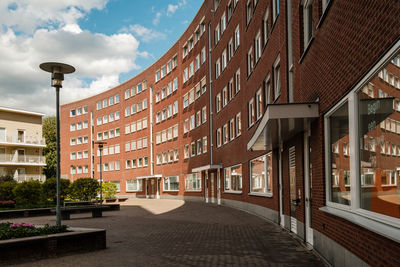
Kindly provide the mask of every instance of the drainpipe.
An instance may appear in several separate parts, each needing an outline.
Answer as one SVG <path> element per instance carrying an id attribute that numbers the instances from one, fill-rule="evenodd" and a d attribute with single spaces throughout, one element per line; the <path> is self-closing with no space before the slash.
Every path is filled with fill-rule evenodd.
<path id="1" fill-rule="evenodd" d="M 153 150 L 153 111 L 153 101 L 152 97 L 153 93 L 153 87 L 151 84 L 150 89 L 149 103 L 150 113 L 150 152 L 150 165 L 151 171 L 150 175 L 154 175 L 154 169 Z"/>
<path id="2" fill-rule="evenodd" d="M 208 26 L 208 37 L 209 55 L 208 59 L 209 71 L 209 129 L 210 149 L 210 165 L 214 164 L 213 163 L 213 122 L 212 117 L 213 119 L 212 90 L 212 55 L 211 28 L 211 21 Z"/>

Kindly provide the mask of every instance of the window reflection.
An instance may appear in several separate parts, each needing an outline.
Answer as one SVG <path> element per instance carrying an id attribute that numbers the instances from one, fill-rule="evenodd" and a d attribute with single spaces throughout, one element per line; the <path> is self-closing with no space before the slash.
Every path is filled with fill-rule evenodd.
<path id="1" fill-rule="evenodd" d="M 346 102 L 330 116 L 329 120 L 330 124 L 330 133 L 331 175 L 331 201 L 337 203 L 346 205 L 350 205 L 350 158 L 349 135 L 348 103 Z"/>
<path id="2" fill-rule="evenodd" d="M 400 169 L 400 86 L 399 78 L 400 74 L 400 67 L 397 55 L 374 77 L 362 89 L 358 94 L 359 118 L 360 156 L 360 184 L 361 208 L 394 217 L 400 218 L 400 197 L 398 184 Z"/>

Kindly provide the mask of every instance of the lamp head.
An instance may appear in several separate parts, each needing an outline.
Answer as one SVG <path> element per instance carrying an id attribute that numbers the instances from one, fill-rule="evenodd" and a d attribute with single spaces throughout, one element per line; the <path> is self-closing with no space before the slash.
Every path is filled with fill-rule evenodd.
<path id="1" fill-rule="evenodd" d="M 75 69 L 73 66 L 67 64 L 54 62 L 47 62 L 46 63 L 42 63 L 39 67 L 44 71 L 52 73 L 51 80 L 52 78 L 52 82 L 51 86 L 54 87 L 62 87 L 62 82 L 64 79 L 64 74 L 74 73 Z"/>

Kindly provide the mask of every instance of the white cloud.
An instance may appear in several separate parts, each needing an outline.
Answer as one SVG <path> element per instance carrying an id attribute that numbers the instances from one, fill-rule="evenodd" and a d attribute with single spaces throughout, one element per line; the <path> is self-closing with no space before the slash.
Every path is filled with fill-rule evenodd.
<path id="1" fill-rule="evenodd" d="M 153 20 L 153 25 L 157 26 L 159 24 L 162 14 L 162 12 L 157 12 L 155 18 Z"/>
<path id="2" fill-rule="evenodd" d="M 61 104 L 91 96 L 118 85 L 120 73 L 126 73 L 139 67 L 134 63 L 138 57 L 148 57 L 149 53 L 139 51 L 139 42 L 130 32 L 124 32 L 108 35 L 82 30 L 77 22 L 77 18 L 85 17 L 90 10 L 104 8 L 107 0 L 22 0 L 11 6 L 12 1 L 6 0 L 0 0 L 0 56 L 1 60 L 0 69 L 0 106 L 31 110 L 51 115 L 55 115 L 55 97 L 54 88 L 50 88 L 50 74 L 39 69 L 39 64 L 48 61 L 58 61 L 73 65 L 76 69 L 75 73 L 66 75 L 61 92 Z M 12 17 L 12 13 L 25 14 L 32 14 L 37 11 L 41 14 L 52 11 L 58 14 L 59 18 L 55 21 L 55 15 L 46 15 L 41 19 L 37 14 L 30 18 L 21 18 L 21 23 Z M 45 10 L 41 10 L 41 6 L 47 6 Z"/>
<path id="3" fill-rule="evenodd" d="M 167 16 L 171 16 L 175 13 L 178 8 L 178 5 L 175 5 L 169 4 L 167 10 Z"/>
<path id="4" fill-rule="evenodd" d="M 130 32 L 134 34 L 134 36 L 136 36 L 140 38 L 143 42 L 148 42 L 156 40 L 165 40 L 167 36 L 166 35 L 165 33 L 162 33 L 149 28 L 147 28 L 143 26 L 138 24 L 134 24 L 127 27 L 125 27 L 120 31 L 123 32 Z"/>

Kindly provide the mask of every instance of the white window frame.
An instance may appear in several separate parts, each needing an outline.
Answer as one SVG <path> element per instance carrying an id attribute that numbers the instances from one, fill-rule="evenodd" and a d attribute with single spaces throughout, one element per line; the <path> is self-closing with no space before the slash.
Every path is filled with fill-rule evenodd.
<path id="1" fill-rule="evenodd" d="M 380 71 L 389 61 L 392 58 L 400 52 L 400 40 L 379 60 L 379 62 L 370 69 L 354 87 L 354 89 L 346 95 L 324 115 L 325 145 L 325 163 L 327 167 L 325 171 L 326 182 L 325 186 L 326 196 L 326 206 L 319 209 L 323 211 L 345 219 L 369 230 L 384 236 L 397 242 L 400 242 L 400 235 L 393 235 L 393 227 L 400 228 L 400 219 L 375 212 L 369 211 L 361 208 L 361 198 L 360 194 L 361 182 L 357 177 L 361 177 L 359 167 L 360 153 L 359 149 L 358 126 L 359 121 L 358 114 L 358 92 L 362 90 L 363 86 Z M 352 155 L 350 158 L 350 172 L 351 200 L 350 205 L 339 204 L 331 201 L 331 169 L 330 136 L 329 119 L 332 114 L 342 106 L 346 102 L 348 102 L 349 116 L 349 135 L 350 151 L 352 151 Z"/>

